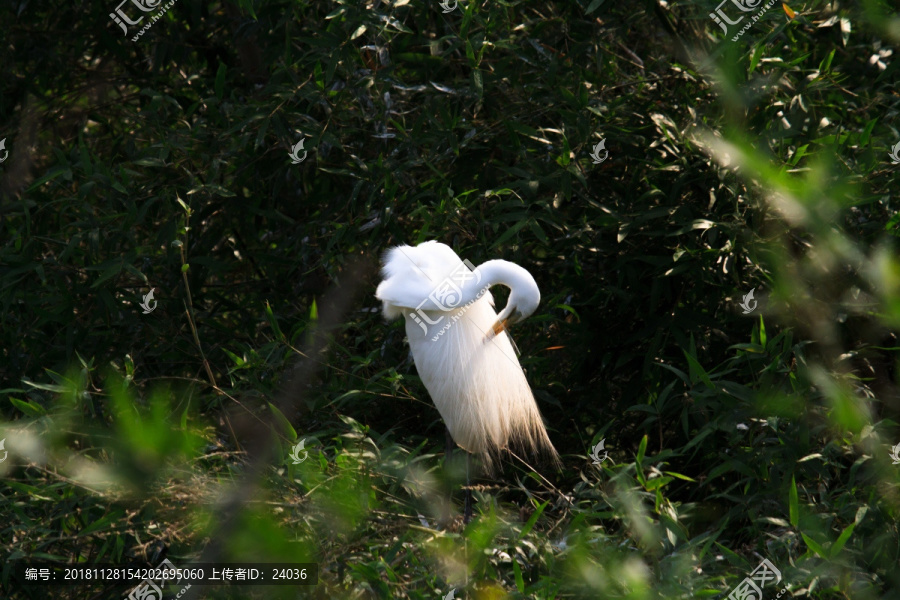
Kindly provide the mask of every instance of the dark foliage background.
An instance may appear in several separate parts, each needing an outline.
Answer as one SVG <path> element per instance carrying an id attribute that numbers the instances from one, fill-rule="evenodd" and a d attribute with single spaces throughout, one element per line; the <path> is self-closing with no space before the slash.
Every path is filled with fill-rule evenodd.
<path id="1" fill-rule="evenodd" d="M 0 464 L 0 594 L 20 598 L 120 598 L 126 586 L 23 587 L 13 574 L 14 560 L 190 562 L 215 547 L 223 560 L 319 563 L 317 587 L 190 590 L 197 597 L 434 598 L 453 590 L 467 598 L 689 598 L 724 596 L 766 558 L 784 577 L 763 596 L 872 599 L 897 594 L 899 475 L 889 456 L 896 439 L 900 262 L 896 259 L 898 168 L 888 155 L 898 135 L 900 19 L 887 1 L 777 3 L 736 42 L 709 18 L 715 2 L 469 2 L 445 14 L 438 2 L 178 2 L 134 42 L 147 17 L 125 36 L 111 18 L 114 2 L 47 5 L 23 0 L 1 4 L 0 129 L 9 156 L 0 166 L 0 431 L 10 458 Z M 499 478 L 477 482 L 478 518 L 468 527 L 442 520 L 462 475 L 443 466 L 444 427 L 409 359 L 401 324 L 384 324 L 373 296 L 380 254 L 391 245 L 442 241 L 475 264 L 499 257 L 527 267 L 542 288 L 541 308 L 514 331 L 521 359 L 565 466 L 560 473 L 511 460 Z M 301 439 L 312 459 L 295 466 L 287 456 Z M 588 455 L 602 439 L 611 458 L 598 468 Z M 738 305 L 752 288 L 759 308 L 746 316 Z M 594 165 L 590 152 L 603 139 L 610 158 Z M 159 307 L 145 315 L 139 305 L 152 287 Z M 287 154 L 302 138 L 306 160 L 293 165 Z"/>

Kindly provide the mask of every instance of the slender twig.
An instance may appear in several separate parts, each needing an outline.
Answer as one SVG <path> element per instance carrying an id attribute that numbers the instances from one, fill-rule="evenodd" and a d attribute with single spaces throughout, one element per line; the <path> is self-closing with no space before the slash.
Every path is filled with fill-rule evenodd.
<path id="1" fill-rule="evenodd" d="M 185 238 L 179 247 L 182 265 L 182 275 L 187 298 L 185 305 L 185 311 L 193 336 L 196 345 L 200 354 L 209 382 L 213 389 L 218 390 L 220 389 L 216 381 L 209 362 L 204 353 L 194 318 L 192 297 L 187 272 L 189 265 L 186 254 L 186 248 L 188 243 L 189 221 L 192 212 L 190 208 L 179 200 L 179 202 L 185 209 L 186 214 L 185 221 Z M 227 413 L 225 413 L 224 418 L 236 447 L 242 451 L 239 439 L 235 432 Z"/>
<path id="2" fill-rule="evenodd" d="M 218 388 L 217 384 L 209 363 L 202 348 L 195 322 L 193 314 L 193 303 L 187 273 L 186 265 L 188 265 L 186 254 L 187 239 L 189 228 L 188 226 L 191 212 L 189 208 L 187 211 L 185 231 L 185 239 L 180 248 L 180 252 L 182 264 L 182 275 L 185 287 L 187 299 L 185 306 L 188 321 L 192 331 L 195 342 L 199 351 L 210 383 L 214 388 Z"/>

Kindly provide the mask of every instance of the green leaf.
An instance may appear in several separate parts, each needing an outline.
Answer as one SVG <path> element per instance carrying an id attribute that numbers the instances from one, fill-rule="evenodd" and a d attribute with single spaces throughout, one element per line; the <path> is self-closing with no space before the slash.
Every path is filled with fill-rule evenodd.
<path id="1" fill-rule="evenodd" d="M 224 63 L 220 63 L 218 67 L 215 79 L 215 94 L 217 98 L 221 101 L 223 99 L 225 78 L 227 68 Z"/>
<path id="2" fill-rule="evenodd" d="M 296 440 L 298 436 L 295 430 L 289 421 L 277 407 L 270 402 L 269 401 L 268 405 L 274 416 L 277 422 L 285 433 L 286 433 L 288 438 L 292 440 Z"/>
<path id="3" fill-rule="evenodd" d="M 828 554 L 820 545 L 805 534 L 801 533 L 802 537 L 809 549 L 813 551 L 816 554 L 823 558 L 828 558 Z"/>
<path id="4" fill-rule="evenodd" d="M 523 539 L 532 529 L 550 501 L 545 501 L 537 506 L 536 510 L 531 516 L 519 534 L 518 539 Z"/>
<path id="5" fill-rule="evenodd" d="M 795 167 L 803 156 L 804 157 L 807 153 L 809 146 L 808 144 L 804 144 L 797 149 L 794 154 L 790 160 L 790 164 Z"/>
<path id="6" fill-rule="evenodd" d="M 533 220 L 529 220 L 529 227 L 534 235 L 542 242 L 547 245 L 551 244 L 550 243 L 549 238 L 537 222 Z"/>
<path id="7" fill-rule="evenodd" d="M 470 67 L 475 68 L 477 67 L 476 59 L 476 55 L 473 47 L 470 40 L 467 39 L 465 43 L 465 52 L 468 59 L 470 63 Z"/>
<path id="8" fill-rule="evenodd" d="M 47 411 L 41 406 L 32 401 L 25 401 L 10 397 L 9 400 L 15 407 L 28 416 L 35 417 L 46 415 Z M 57 391 L 65 391 L 66 388 L 62 388 Z M 34 387 L 39 387 L 38 385 L 34 385 Z"/>
<path id="9" fill-rule="evenodd" d="M 470 1 L 465 7 L 462 21 L 460 25 L 459 34 L 459 39 L 468 39 L 468 31 L 474 16 L 474 11 L 475 3 Z"/>
<path id="10" fill-rule="evenodd" d="M 663 487 L 672 481 L 675 478 L 669 477 L 656 477 L 656 478 L 648 480 L 645 486 L 644 486 L 647 491 L 653 491 Z"/>
<path id="11" fill-rule="evenodd" d="M 517 559 L 512 561 L 514 572 L 515 583 L 518 591 L 523 594 L 525 593 L 525 588 L 524 579 L 522 575 L 521 569 L 519 565 Z"/>
<path id="12" fill-rule="evenodd" d="M 84 536 L 107 527 L 119 519 L 125 514 L 121 511 L 112 511 L 90 524 L 79 532 L 78 533 L 79 536 Z"/>
<path id="13" fill-rule="evenodd" d="M 638 451 L 636 457 L 636 461 L 639 465 L 642 462 L 645 455 L 648 443 L 648 436 L 644 435 L 641 440 Z"/>
<path id="14" fill-rule="evenodd" d="M 247 362 L 241 357 L 236 354 L 225 348 L 220 349 L 235 363 L 237 369 L 232 369 L 235 370 L 240 369 L 249 366 Z"/>
<path id="15" fill-rule="evenodd" d="M 753 53 L 748 70 L 748 75 L 754 72 L 762 57 L 767 46 L 766 44 L 758 44 Z"/>
<path id="16" fill-rule="evenodd" d="M 765 354 L 765 348 L 759 344 L 745 343 L 740 343 L 729 346 L 729 350 L 730 349 L 742 350 L 749 353 L 758 354 Z"/>
<path id="17" fill-rule="evenodd" d="M 204 189 L 208 190 L 214 193 L 219 196 L 224 197 L 236 197 L 235 193 L 220 185 L 216 184 L 204 185 Z"/>
<path id="18" fill-rule="evenodd" d="M 239 4 L 241 8 L 246 9 L 250 14 L 254 20 L 259 20 L 254 10 L 253 4 L 253 0 L 240 0 Z"/>
<path id="19" fill-rule="evenodd" d="M 859 146 L 864 147 L 868 145 L 871 138 L 872 132 L 878 121 L 877 117 L 868 122 L 864 130 L 860 136 Z"/>
<path id="20" fill-rule="evenodd" d="M 267 300 L 266 303 L 266 308 L 265 306 L 266 317 L 271 327 L 279 340 L 284 341 L 285 337 L 272 310 L 271 306 Z"/>
<path id="21" fill-rule="evenodd" d="M 364 24 L 358 27 L 351 35 L 350 39 L 351 41 L 359 37 L 365 33 L 368 27 Z M 319 79 L 317 75 L 316 80 L 318 83 Z M 319 71 L 322 68 L 319 66 Z"/>
<path id="22" fill-rule="evenodd" d="M 715 467 L 708 473 L 707 477 L 707 481 L 711 481 L 721 475 L 729 472 L 735 470 L 735 461 L 728 461 Z"/>
<path id="23" fill-rule="evenodd" d="M 693 482 L 697 481 L 685 475 L 674 472 L 664 471 L 664 474 L 672 476 L 676 478 L 681 479 L 687 481 Z"/>
<path id="24" fill-rule="evenodd" d="M 39 389 L 56 393 L 64 393 L 70 391 L 68 387 L 60 385 L 48 384 L 37 383 L 23 378 L 23 383 L 32 387 Z"/>
<path id="25" fill-rule="evenodd" d="M 822 61 L 819 66 L 819 70 L 822 74 L 830 70 L 832 62 L 834 58 L 836 50 L 837 49 L 833 48 L 832 49 L 827 58 Z"/>
<path id="26" fill-rule="evenodd" d="M 123 259 L 114 259 L 113 264 L 109 264 L 101 275 L 91 286 L 92 289 L 96 288 L 103 284 L 106 281 L 118 275 L 124 269 Z"/>
<path id="27" fill-rule="evenodd" d="M 600 7 L 606 0 L 593 0 L 590 5 L 586 8 L 585 14 L 590 14 Z"/>
<path id="28" fill-rule="evenodd" d="M 791 486 L 789 494 L 789 508 L 790 522 L 793 527 L 798 527 L 799 519 L 799 503 L 797 486 L 794 477 L 792 477 Z"/>
<path id="29" fill-rule="evenodd" d="M 713 389 L 715 388 L 714 384 L 705 370 L 699 362 L 686 350 L 682 350 L 689 364 L 690 377 L 692 383 L 695 383 L 698 379 L 704 383 L 708 388 Z"/>
<path id="30" fill-rule="evenodd" d="M 527 220 L 520 220 L 511 227 L 509 228 L 495 240 L 491 247 L 492 249 L 500 247 L 501 245 L 513 236 L 527 224 Z"/>
<path id="31" fill-rule="evenodd" d="M 680 370 L 670 365 L 663 363 L 655 363 L 656 365 L 666 369 L 672 372 L 678 376 L 686 386 L 691 386 L 691 381 L 687 374 Z"/>
<path id="32" fill-rule="evenodd" d="M 70 172 L 69 169 L 60 167 L 41 177 L 31 184 L 27 190 L 29 192 L 36 190 L 38 188 L 45 183 L 67 172 Z"/>
<path id="33" fill-rule="evenodd" d="M 39 559 L 48 561 L 52 562 L 65 563 L 69 558 L 59 555 L 52 554 L 44 552 L 33 552 L 28 555 L 29 558 L 34 559 Z"/>
<path id="34" fill-rule="evenodd" d="M 851 536 L 855 528 L 856 524 L 854 523 L 849 525 L 844 529 L 835 543 L 831 547 L 829 550 L 829 558 L 834 559 L 843 548 Z"/>
<path id="35" fill-rule="evenodd" d="M 132 163 L 139 166 L 158 167 L 164 167 L 167 165 L 164 161 L 157 158 L 147 157 L 146 157 L 133 160 Z"/>
<path id="36" fill-rule="evenodd" d="M 746 569 L 747 565 L 745 560 L 729 548 L 716 541 L 715 544 L 731 565 L 742 569 Z"/>

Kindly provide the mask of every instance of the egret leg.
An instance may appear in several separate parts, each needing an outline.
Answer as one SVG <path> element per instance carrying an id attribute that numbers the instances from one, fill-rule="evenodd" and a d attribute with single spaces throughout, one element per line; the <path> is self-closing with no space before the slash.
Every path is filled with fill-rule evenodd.
<path id="1" fill-rule="evenodd" d="M 453 440 L 448 428 L 445 427 L 446 444 L 445 449 L 445 468 L 447 467 L 455 444 L 454 440 Z"/>
<path id="2" fill-rule="evenodd" d="M 466 488 L 465 493 L 464 516 L 464 524 L 468 524 L 471 520 L 472 516 L 472 499 L 470 483 L 470 459 L 471 455 L 466 451 Z"/>
<path id="3" fill-rule="evenodd" d="M 450 430 L 445 428 L 446 440 L 445 452 L 444 469 L 445 474 L 449 474 L 452 470 L 451 465 L 452 455 L 455 444 L 449 431 Z M 451 515 L 453 511 L 452 484 L 448 489 L 448 501 L 445 506 L 444 516 L 443 519 L 444 523 L 450 523 L 452 519 Z"/>
<path id="4" fill-rule="evenodd" d="M 472 496 L 470 486 L 470 465 L 471 455 L 463 450 L 466 458 L 466 482 L 464 500 L 464 524 L 468 524 L 473 516 L 472 505 Z M 450 430 L 445 428 L 446 437 L 445 460 L 445 470 L 449 468 L 454 446 L 456 445 L 449 431 Z M 451 504 L 452 502 L 452 490 L 451 492 Z"/>

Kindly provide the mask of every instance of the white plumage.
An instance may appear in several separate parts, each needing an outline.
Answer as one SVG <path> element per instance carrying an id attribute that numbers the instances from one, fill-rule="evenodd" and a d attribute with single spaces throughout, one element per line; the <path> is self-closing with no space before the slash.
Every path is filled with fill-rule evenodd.
<path id="1" fill-rule="evenodd" d="M 549 439 L 539 411 L 506 329 L 506 324 L 524 319 L 537 308 L 540 296 L 536 283 L 525 269 L 507 261 L 491 260 L 471 271 L 449 246 L 430 240 L 417 246 L 398 246 L 386 252 L 383 271 L 384 279 L 377 288 L 376 297 L 383 301 L 384 316 L 389 320 L 402 316 L 405 320 L 407 336 L 418 373 L 456 443 L 469 452 L 481 455 L 489 470 L 494 456 L 511 446 L 531 451 L 543 451 L 558 463 L 558 456 Z M 510 288 L 510 298 L 499 316 L 488 288 L 496 283 Z"/>

